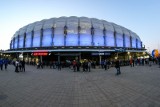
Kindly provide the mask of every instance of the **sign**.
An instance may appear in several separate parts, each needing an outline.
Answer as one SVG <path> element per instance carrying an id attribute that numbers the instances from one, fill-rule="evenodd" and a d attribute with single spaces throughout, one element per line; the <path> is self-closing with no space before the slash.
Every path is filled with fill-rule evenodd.
<path id="1" fill-rule="evenodd" d="M 116 47 L 115 52 L 125 52 L 125 49 L 119 48 L 121 49 L 117 49 Z"/>
<path id="2" fill-rule="evenodd" d="M 152 56 L 154 57 L 158 57 L 159 55 L 158 49 L 154 49 L 152 52 Z"/>
<path id="3" fill-rule="evenodd" d="M 33 55 L 36 56 L 47 56 L 48 54 L 48 52 L 34 52 Z"/>
<path id="4" fill-rule="evenodd" d="M 92 55 L 110 55 L 110 53 L 105 53 L 99 52 L 101 53 L 92 53 Z"/>
<path id="5" fill-rule="evenodd" d="M 104 55 L 104 53 L 99 53 L 99 55 Z"/>
<path id="6" fill-rule="evenodd" d="M 40 51 L 35 51 L 31 54 L 34 56 L 47 56 L 49 54 L 48 51 L 44 50 L 38 50 Z"/>

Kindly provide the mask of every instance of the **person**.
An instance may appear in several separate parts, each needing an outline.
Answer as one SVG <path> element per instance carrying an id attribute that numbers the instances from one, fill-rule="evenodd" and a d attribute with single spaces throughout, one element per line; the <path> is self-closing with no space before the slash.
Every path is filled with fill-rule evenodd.
<path id="1" fill-rule="evenodd" d="M 76 70 L 76 66 L 77 64 L 75 60 L 73 61 L 73 65 L 74 73 Z"/>
<path id="2" fill-rule="evenodd" d="M 8 62 L 9 62 L 7 58 L 4 60 L 5 70 L 7 70 Z"/>
<path id="3" fill-rule="evenodd" d="M 80 71 L 80 68 L 81 64 L 78 60 L 77 62 L 77 71 Z"/>
<path id="4" fill-rule="evenodd" d="M 22 72 L 22 61 L 19 61 L 19 71 Z"/>
<path id="5" fill-rule="evenodd" d="M 130 66 L 132 67 L 133 62 L 131 61 L 133 61 L 131 57 L 130 62 Z"/>
<path id="6" fill-rule="evenodd" d="M 121 74 L 119 61 L 118 58 L 115 63 L 115 67 L 117 70 L 117 71 L 116 75 L 120 75 Z"/>
<path id="7" fill-rule="evenodd" d="M 107 69 L 107 60 L 104 61 L 104 67 L 106 71 Z"/>
<path id="8" fill-rule="evenodd" d="M 18 68 L 19 64 L 19 62 L 20 61 L 16 60 L 15 65 L 15 72 L 19 73 L 17 72 L 19 72 Z"/>
<path id="9" fill-rule="evenodd" d="M 111 62 L 112 61 L 108 60 L 107 65 L 107 69 L 109 69 L 111 64 Z"/>
<path id="10" fill-rule="evenodd" d="M 151 68 L 152 64 L 152 58 L 150 56 L 149 61 L 149 65 Z"/>
<path id="11" fill-rule="evenodd" d="M 160 54 L 158 57 L 158 61 L 159 67 L 160 69 Z"/>
<path id="12" fill-rule="evenodd" d="M 88 70 L 90 73 L 91 69 L 90 71 L 91 67 L 91 61 L 89 59 L 88 66 Z"/>
<path id="13" fill-rule="evenodd" d="M 22 64 L 22 72 L 25 72 L 25 61 L 23 59 Z"/>
<path id="14" fill-rule="evenodd" d="M 0 60 L 0 65 L 2 71 L 3 69 L 3 64 L 4 62 L 2 58 Z"/>
<path id="15" fill-rule="evenodd" d="M 82 64 L 83 69 L 83 73 L 85 70 L 85 60 Z"/>
<path id="16" fill-rule="evenodd" d="M 58 70 L 61 70 L 61 62 L 58 62 Z"/>
<path id="17" fill-rule="evenodd" d="M 37 64 L 37 69 L 40 68 L 40 61 L 38 61 Z"/>
<path id="18" fill-rule="evenodd" d="M 134 68 L 135 62 L 135 61 L 136 60 L 132 59 L 132 64 Z"/>

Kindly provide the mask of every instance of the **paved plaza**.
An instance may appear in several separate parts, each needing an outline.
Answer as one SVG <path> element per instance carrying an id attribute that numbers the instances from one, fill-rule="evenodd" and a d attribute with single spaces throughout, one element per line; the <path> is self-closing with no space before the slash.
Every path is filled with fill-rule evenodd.
<path id="1" fill-rule="evenodd" d="M 0 71 L 0 107 L 160 107 L 160 68 L 158 68 L 158 65 L 153 65 L 152 67 L 146 66 L 140 66 L 132 67 L 128 66 L 124 67 L 121 67 L 122 74 L 118 76 L 115 75 L 116 71 L 114 67 L 113 67 L 106 71 L 103 69 L 94 69 L 90 72 L 75 72 L 68 68 L 63 68 L 60 72 L 56 69 L 45 68 L 43 69 L 37 69 L 36 66 L 32 66 L 26 65 L 26 72 L 15 73 L 14 70 L 15 69 L 13 65 L 9 65 L 7 70 Z"/>

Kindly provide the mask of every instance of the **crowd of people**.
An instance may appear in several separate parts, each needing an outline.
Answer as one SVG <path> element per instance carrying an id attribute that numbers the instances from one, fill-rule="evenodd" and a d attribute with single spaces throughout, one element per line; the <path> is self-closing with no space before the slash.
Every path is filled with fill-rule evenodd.
<path id="1" fill-rule="evenodd" d="M 23 60 L 21 60 L 11 61 L 6 58 L 5 59 L 1 58 L 0 59 L 0 69 L 3 70 L 3 69 L 7 70 L 7 66 L 12 63 L 15 67 L 15 72 L 25 72 L 25 64 L 36 65 L 38 70 L 39 69 L 42 68 L 42 70 L 45 66 L 49 66 L 52 69 L 56 69 L 61 70 L 61 68 L 68 67 L 74 71 L 75 72 L 83 71 L 84 72 L 91 72 L 91 69 L 96 69 L 97 67 L 105 70 L 109 69 L 111 67 L 115 67 L 117 72 L 116 75 L 121 75 L 120 66 L 126 65 L 130 65 L 131 67 L 138 66 L 138 65 L 141 66 L 147 65 L 152 66 L 152 64 L 159 64 L 159 68 L 160 66 L 160 56 L 157 58 L 143 58 L 135 59 L 131 58 L 127 61 L 119 60 L 121 59 L 111 60 L 105 59 L 100 62 L 92 60 L 86 59 L 82 61 L 75 60 L 71 61 L 67 60 L 66 62 L 50 61 L 49 63 L 45 63 L 40 61 L 36 62 L 33 62 L 27 63 Z"/>
<path id="2" fill-rule="evenodd" d="M 69 67 L 70 68 L 75 72 L 79 71 L 88 72 L 86 71 L 90 72 L 92 68 L 93 69 L 97 68 L 101 68 L 105 70 L 109 69 L 111 67 L 115 67 L 115 65 L 118 64 L 119 66 L 125 66 L 130 65 L 132 67 L 139 65 L 142 66 L 140 65 L 144 66 L 142 65 L 147 65 L 151 66 L 153 62 L 154 63 L 159 63 L 159 67 L 160 65 L 160 58 L 158 57 L 158 58 L 154 59 L 156 58 L 143 58 L 135 59 L 131 58 L 128 60 L 121 60 L 119 59 L 115 60 L 113 60 L 105 59 L 100 62 L 88 59 L 85 59 L 82 61 L 75 60 L 71 61 L 68 60 L 64 62 L 65 61 L 57 62 L 59 61 L 41 62 L 42 61 L 34 62 L 33 62 L 28 63 L 35 66 L 36 64 L 37 68 L 38 69 L 42 69 L 46 67 L 47 66 L 49 66 L 52 70 L 52 68 L 55 69 L 61 70 L 61 68 Z M 118 63 L 117 62 L 117 60 L 119 61 Z"/>
<path id="3" fill-rule="evenodd" d="M 15 67 L 15 72 L 18 72 L 16 73 L 21 72 L 25 72 L 25 61 L 23 60 L 15 60 L 17 61 L 13 62 L 13 64 Z"/>
<path id="4" fill-rule="evenodd" d="M 0 69 L 3 70 L 4 69 L 3 66 L 5 67 L 5 70 L 7 70 L 7 67 L 10 62 L 7 58 L 2 59 L 4 58 L 0 58 Z"/>

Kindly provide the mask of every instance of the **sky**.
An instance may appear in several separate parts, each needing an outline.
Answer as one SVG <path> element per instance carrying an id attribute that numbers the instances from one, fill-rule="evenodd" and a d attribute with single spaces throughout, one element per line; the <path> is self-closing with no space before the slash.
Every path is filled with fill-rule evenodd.
<path id="1" fill-rule="evenodd" d="M 33 22 L 51 18 L 55 17 L 68 16 L 66 17 L 73 16 L 79 16 L 77 17 L 85 16 L 85 17 L 101 19 L 105 20 L 109 22 L 112 22 L 127 28 L 136 33 L 140 38 L 145 46 L 146 49 L 151 52 L 154 49 L 158 49 L 160 50 L 160 15 L 160 0 L 0 0 L 0 49 L 6 50 L 9 49 L 9 45 L 12 37 L 15 33 L 18 30 L 22 27 L 28 24 Z"/>

